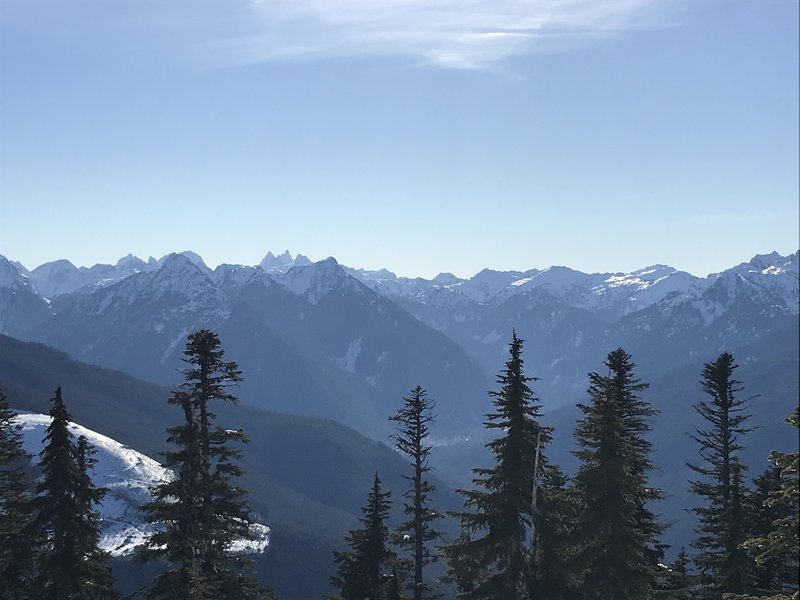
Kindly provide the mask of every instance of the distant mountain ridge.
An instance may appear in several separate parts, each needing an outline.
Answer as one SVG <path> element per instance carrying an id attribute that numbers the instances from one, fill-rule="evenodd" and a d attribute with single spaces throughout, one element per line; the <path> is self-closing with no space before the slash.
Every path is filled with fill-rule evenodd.
<path id="1" fill-rule="evenodd" d="M 437 398 L 444 436 L 481 426 L 483 394 L 505 358 L 506 345 L 514 328 L 526 341 L 526 360 L 533 374 L 543 379 L 538 389 L 550 408 L 576 402 L 584 394 L 586 370 L 596 369 L 609 350 L 622 346 L 632 353 L 645 376 L 711 359 L 720 352 L 746 346 L 757 338 L 797 328 L 800 298 L 799 253 L 762 255 L 703 279 L 661 264 L 628 273 L 587 274 L 564 267 L 503 272 L 485 269 L 467 280 L 443 273 L 431 280 L 395 277 L 389 270 L 369 271 L 342 266 L 333 257 L 314 263 L 302 255 L 268 253 L 258 266 L 222 265 L 211 271 L 196 253 L 186 252 L 144 261 L 130 255 L 113 264 L 77 269 L 61 260 L 28 270 L 0 256 L 0 332 L 53 345 L 82 360 L 127 371 L 144 379 L 170 385 L 180 364 L 180 345 L 190 331 L 202 326 L 219 330 L 227 347 L 237 351 L 252 374 L 242 396 L 249 402 L 285 412 L 333 417 L 380 439 L 388 433 L 386 419 L 402 394 L 419 382 Z"/>
<path id="2" fill-rule="evenodd" d="M 585 273 L 561 266 L 523 271 L 499 271 L 485 269 L 470 278 L 462 279 L 448 273 L 442 273 L 432 279 L 399 277 L 388 269 L 368 270 L 344 266 L 344 271 L 388 298 L 411 299 L 421 302 L 441 302 L 440 296 L 459 296 L 476 303 L 497 305 L 513 296 L 527 293 L 535 289 L 543 289 L 577 307 L 593 310 L 608 308 L 624 313 L 642 309 L 674 293 L 694 293 L 710 286 L 717 278 L 732 271 L 749 276 L 759 270 L 762 275 L 778 276 L 773 282 L 798 274 L 798 253 L 785 256 L 774 253 L 757 255 L 750 261 L 703 278 L 659 264 L 628 272 Z M 76 267 L 66 259 L 45 263 L 29 271 L 19 263 L 8 263 L 24 278 L 28 279 L 41 296 L 49 299 L 85 288 L 106 286 L 141 272 L 158 270 L 173 255 L 166 255 L 159 259 L 151 257 L 146 261 L 130 254 L 113 264 L 97 264 L 92 267 Z M 288 250 L 277 256 L 270 251 L 257 266 L 222 265 L 213 271 L 207 267 L 201 257 L 190 250 L 179 253 L 212 277 L 219 278 L 233 269 L 260 269 L 272 275 L 284 275 L 294 268 L 312 265 L 312 261 L 302 254 L 293 256 Z M 790 284 L 777 285 L 790 293 L 797 287 Z M 4 275 L 0 270 L 0 287 L 4 286 Z M 789 298 L 795 306 L 798 299 L 795 295 Z"/>
<path id="3" fill-rule="evenodd" d="M 41 302 L 47 315 L 24 320 L 11 310 L 0 315 L 17 338 L 47 343 L 85 361 L 126 371 L 143 379 L 167 385 L 174 384 L 186 336 L 196 328 L 207 327 L 220 332 L 226 349 L 242 357 L 241 362 L 252 374 L 243 388 L 242 398 L 249 403 L 290 413 L 331 417 L 383 439 L 391 429 L 388 419 L 405 393 L 421 379 L 439 401 L 443 427 L 476 426 L 485 383 L 480 367 L 451 339 L 424 324 L 346 272 L 333 258 L 266 273 L 261 267 L 222 265 L 210 271 L 198 256 L 181 253 L 168 256 L 114 282 L 110 278 L 46 299 L 37 293 L 29 277 L 17 270 L 13 285 L 26 286 L 25 308 Z M 8 271 L 16 269 L 10 261 L 4 261 Z"/>

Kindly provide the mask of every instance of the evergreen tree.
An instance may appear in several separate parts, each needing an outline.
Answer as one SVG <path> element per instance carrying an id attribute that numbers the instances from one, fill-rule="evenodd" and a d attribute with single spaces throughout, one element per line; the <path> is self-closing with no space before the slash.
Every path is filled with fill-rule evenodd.
<path id="1" fill-rule="evenodd" d="M 740 437 L 750 431 L 744 424 L 750 415 L 745 414 L 744 402 L 736 396 L 743 389 L 740 382 L 732 377 L 737 366 L 731 354 L 723 353 L 715 361 L 704 366 L 701 382 L 705 393 L 711 396 L 709 400 L 700 402 L 694 407 L 707 423 L 705 429 L 698 429 L 693 437 L 700 445 L 699 453 L 702 460 L 700 464 L 687 465 L 703 479 L 691 482 L 691 490 L 703 499 L 703 505 L 693 509 L 699 520 L 694 546 L 698 552 L 694 560 L 699 569 L 705 597 L 718 598 L 724 593 L 743 594 L 751 591 L 752 562 L 741 545 L 746 539 L 745 511 L 746 493 L 741 479 L 746 468 L 737 454 L 741 449 Z"/>
<path id="2" fill-rule="evenodd" d="M 693 589 L 696 587 L 695 578 L 691 573 L 689 557 L 685 549 L 681 548 L 675 560 L 669 566 L 664 568 L 660 574 L 658 582 L 658 590 L 653 596 L 658 600 L 693 600 Z"/>
<path id="3" fill-rule="evenodd" d="M 619 600 L 639 600 L 647 598 L 655 582 L 658 558 L 663 550 L 657 538 L 663 528 L 648 507 L 648 502 L 660 498 L 660 492 L 648 485 L 647 476 L 653 467 L 649 459 L 650 445 L 644 436 L 651 430 L 647 420 L 657 412 L 637 395 L 649 386 L 633 376 L 634 365 L 629 354 L 621 348 L 609 353 L 605 364 L 609 370 L 607 377 L 596 373 L 589 373 L 591 405 L 578 405 L 583 415 L 576 428 L 576 440 L 580 450 L 575 452 L 581 463 L 575 478 L 575 491 L 581 508 L 577 528 L 580 533 L 576 558 L 582 570 L 582 597 L 586 599 Z"/>
<path id="4" fill-rule="evenodd" d="M 33 586 L 35 597 L 42 600 L 104 600 L 118 597 L 113 591 L 108 555 L 99 548 L 99 517 L 93 509 L 103 497 L 104 490 L 95 488 L 88 474 L 92 464 L 86 440 L 79 446 L 75 444 L 68 426 L 72 420 L 63 401 L 61 388 L 57 387 L 50 413 L 52 420 L 46 431 L 43 450 L 39 453 L 42 478 L 37 487 L 35 528 L 42 532 L 45 538 L 38 559 L 38 574 Z"/>
<path id="5" fill-rule="evenodd" d="M 188 366 L 184 371 L 185 382 L 168 401 L 182 410 L 185 422 L 168 430 L 168 441 L 177 448 L 163 453 L 164 465 L 173 470 L 174 478 L 153 488 L 153 501 L 145 506 L 146 521 L 158 527 L 138 557 L 144 561 L 159 558 L 168 564 L 167 569 L 156 578 L 148 593 L 150 597 L 183 600 L 272 598 L 272 592 L 261 586 L 247 572 L 252 564 L 245 557 L 231 552 L 233 541 L 240 539 L 253 539 L 251 512 L 244 498 L 245 492 L 231 481 L 243 475 L 237 462 L 241 454 L 229 445 L 234 442 L 247 442 L 246 436 L 240 431 L 228 430 L 213 425 L 215 416 L 209 404 L 216 401 L 238 402 L 227 389 L 242 379 L 236 362 L 225 362 L 218 335 L 208 330 L 199 330 L 189 336 L 184 355 Z"/>
<path id="6" fill-rule="evenodd" d="M 397 580 L 393 577 L 387 576 L 390 570 L 396 576 L 396 556 L 388 546 L 389 534 L 386 521 L 390 508 L 390 493 L 381 491 L 380 480 L 376 472 L 367 503 L 362 509 L 363 515 L 360 519 L 362 528 L 349 531 L 345 539 L 350 549 L 343 552 L 334 552 L 334 560 L 337 566 L 337 574 L 330 579 L 339 593 L 331 598 L 337 600 L 384 600 L 392 593 L 397 594 L 400 589 L 393 589 Z"/>
<path id="7" fill-rule="evenodd" d="M 775 594 L 782 592 L 787 595 L 798 588 L 798 572 L 800 568 L 800 520 L 798 516 L 800 509 L 800 482 L 798 476 L 800 469 L 800 453 L 792 453 L 774 452 L 769 456 L 773 466 L 756 481 L 755 503 L 757 509 L 752 538 L 747 540 L 744 545 L 755 557 L 758 592 Z M 800 408 L 796 408 L 794 413 L 786 420 L 796 428 L 800 426 Z"/>
<path id="8" fill-rule="evenodd" d="M 577 517 L 577 508 L 572 490 L 567 486 L 568 479 L 557 465 L 548 465 L 544 470 L 541 484 L 538 488 L 538 500 L 535 521 L 537 541 L 534 551 L 530 576 L 531 597 L 549 600 L 577 600 L 581 597 L 576 588 L 573 548 L 570 543 L 574 535 L 575 521 Z"/>
<path id="9" fill-rule="evenodd" d="M 443 581 L 451 584 L 455 587 L 457 598 L 467 598 L 477 588 L 477 582 L 484 581 L 488 576 L 488 571 L 475 554 L 470 552 L 472 540 L 468 533 L 463 532 L 451 544 L 444 546 L 441 550 L 447 562 L 447 573 Z"/>
<path id="10" fill-rule="evenodd" d="M 410 458 L 412 462 L 413 472 L 412 476 L 405 476 L 410 482 L 409 490 L 404 493 L 405 500 L 404 511 L 407 518 L 398 528 L 398 540 L 400 545 L 409 549 L 412 555 L 411 564 L 413 572 L 412 588 L 414 600 L 434 597 L 431 585 L 423 580 L 423 568 L 436 559 L 428 547 L 428 543 L 441 537 L 440 533 L 434 529 L 433 522 L 439 518 L 438 511 L 431 506 L 430 495 L 435 489 L 426 476 L 432 468 L 428 464 L 431 448 L 426 442 L 429 434 L 429 426 L 433 419 L 431 412 L 433 408 L 433 402 L 422 387 L 415 386 L 408 397 L 404 397 L 404 406 L 390 419 L 399 422 L 399 432 L 394 438 L 396 449 Z"/>
<path id="11" fill-rule="evenodd" d="M 458 491 L 465 499 L 465 509 L 472 512 L 456 513 L 465 535 L 446 551 L 449 557 L 457 559 L 455 572 L 451 561 L 451 574 L 459 580 L 459 599 L 520 600 L 528 595 L 530 548 L 527 537 L 532 525 L 532 505 L 537 447 L 546 445 L 550 439 L 550 430 L 541 426 L 537 420 L 540 415 L 539 403 L 528 384 L 536 379 L 525 375 L 523 370 L 522 349 L 523 341 L 514 333 L 510 344 L 508 361 L 496 378 L 501 390 L 490 392 L 496 411 L 487 415 L 486 428 L 502 431 L 503 435 L 487 444 L 495 459 L 495 467 L 487 469 L 473 469 L 475 489 Z M 473 581 L 468 580 L 469 574 L 457 565 L 472 566 Z M 546 459 L 541 455 L 539 464 L 546 466 Z"/>
<path id="12" fill-rule="evenodd" d="M 32 485 L 24 470 L 31 456 L 22 448 L 19 427 L 14 421 L 15 416 L 5 395 L 0 390 L 0 600 L 28 600 L 34 577 L 34 558 L 38 541 L 33 534 L 31 526 L 34 516 L 32 500 Z"/>
<path id="13" fill-rule="evenodd" d="M 385 600 L 403 600 L 401 578 L 397 568 L 394 567 L 391 575 L 386 587 Z"/>
<path id="14" fill-rule="evenodd" d="M 781 470 L 775 464 L 771 464 L 759 477 L 753 480 L 754 488 L 750 495 L 747 510 L 750 516 L 750 520 L 748 532 L 750 538 L 765 538 L 773 528 L 773 523 L 783 516 L 782 506 L 770 503 L 769 498 L 780 490 L 782 485 Z M 755 591 L 764 592 L 780 590 L 790 567 L 779 557 L 774 557 L 754 564 L 753 577 Z"/>
<path id="15" fill-rule="evenodd" d="M 100 516 L 92 507 L 100 504 L 107 492 L 107 488 L 96 488 L 92 482 L 90 473 L 97 461 L 94 457 L 96 450 L 84 435 L 78 437 L 75 452 L 75 459 L 79 477 L 79 485 L 76 491 L 76 498 L 81 512 L 87 524 L 87 534 L 81 541 L 80 553 L 84 558 L 82 565 L 84 572 L 83 578 L 87 583 L 84 589 L 83 596 L 84 600 L 103 600 L 107 598 L 116 598 L 115 594 L 108 593 L 113 589 L 114 580 L 108 562 L 108 554 L 99 548 Z"/>

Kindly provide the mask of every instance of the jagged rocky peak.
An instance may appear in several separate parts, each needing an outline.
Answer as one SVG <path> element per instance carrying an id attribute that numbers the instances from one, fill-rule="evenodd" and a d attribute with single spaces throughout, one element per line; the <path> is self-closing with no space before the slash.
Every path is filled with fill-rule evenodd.
<path id="1" fill-rule="evenodd" d="M 26 278 L 30 276 L 30 272 L 21 262 L 17 261 L 10 261 L 12 265 L 16 267 L 20 274 L 21 274 Z"/>
<path id="2" fill-rule="evenodd" d="M 301 254 L 297 254 L 294 260 L 294 266 L 307 266 L 313 264 L 311 260 L 306 256 Z"/>
<path id="3" fill-rule="evenodd" d="M 11 287 L 14 285 L 24 285 L 26 282 L 26 277 L 20 270 L 17 265 L 9 260 L 4 256 L 0 255 L 0 288 L 6 288 Z"/>
<path id="4" fill-rule="evenodd" d="M 138 272 L 149 270 L 152 266 L 131 253 L 119 259 L 115 265 L 116 269 L 120 271 L 132 274 Z"/>
<path id="5" fill-rule="evenodd" d="M 773 251 L 773 253 L 756 255 L 750 260 L 749 264 L 755 267 L 764 274 L 778 275 L 787 272 L 798 273 L 798 264 L 800 256 L 800 251 L 786 256 L 782 256 L 777 252 Z"/>
<path id="6" fill-rule="evenodd" d="M 265 272 L 273 272 L 284 273 L 293 267 L 298 266 L 307 266 L 313 264 L 306 256 L 299 254 L 293 258 L 290 252 L 287 250 L 276 257 L 270 250 L 259 265 Z"/>

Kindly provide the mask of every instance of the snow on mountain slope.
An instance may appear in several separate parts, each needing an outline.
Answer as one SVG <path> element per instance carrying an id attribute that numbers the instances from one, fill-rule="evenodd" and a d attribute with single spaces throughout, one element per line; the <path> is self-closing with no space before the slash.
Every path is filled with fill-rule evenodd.
<path id="1" fill-rule="evenodd" d="M 87 284 L 87 280 L 83 273 L 68 260 L 63 259 L 42 264 L 31 271 L 31 279 L 37 291 L 46 298 L 52 298 L 58 295 L 72 292 Z"/>
<path id="2" fill-rule="evenodd" d="M 310 265 L 293 267 L 285 273 L 274 273 L 274 278 L 294 294 L 305 298 L 314 306 L 330 292 L 340 286 L 348 286 L 353 290 L 357 290 L 360 284 L 346 273 L 334 258 L 330 257 L 326 259 Z"/>
<path id="3" fill-rule="evenodd" d="M 28 274 L 21 268 L 4 257 L 0 254 L 0 333 L 12 335 L 18 335 L 42 322 L 51 316 L 51 309 L 48 302 L 36 290 L 32 284 Z"/>
<path id="4" fill-rule="evenodd" d="M 91 474 L 93 482 L 99 487 L 109 489 L 98 511 L 102 517 L 100 546 L 114 556 L 123 556 L 132 554 L 135 548 L 143 543 L 153 531 L 152 525 L 143 523 L 140 506 L 151 499 L 149 488 L 171 478 L 171 472 L 152 459 L 108 437 L 71 422 L 70 429 L 75 438 L 84 435 L 95 449 L 97 462 Z M 47 415 L 26 413 L 15 416 L 16 422 L 21 425 L 24 449 L 33 455 L 34 461 L 38 463 L 38 454 L 42 449 L 42 442 L 52 418 Z M 249 541 L 240 541 L 233 545 L 233 552 L 262 553 L 269 544 L 269 528 L 258 523 L 253 529 L 256 539 Z"/>
<path id="5" fill-rule="evenodd" d="M 22 273 L 15 263 L 0 255 L 0 289 L 5 288 L 30 287 L 29 277 Z"/>

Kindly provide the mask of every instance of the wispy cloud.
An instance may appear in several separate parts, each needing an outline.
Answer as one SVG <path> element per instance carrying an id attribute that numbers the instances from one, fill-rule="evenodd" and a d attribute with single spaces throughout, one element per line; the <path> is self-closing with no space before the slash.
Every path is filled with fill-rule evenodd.
<path id="1" fill-rule="evenodd" d="M 248 35 L 230 38 L 214 45 L 215 55 L 242 64 L 276 60 L 347 56 L 407 56 L 439 67 L 464 69 L 487 68 L 514 56 L 545 51 L 594 39 L 612 36 L 632 29 L 658 26 L 665 4 L 673 4 L 664 0 L 249 0 L 248 7 L 254 22 Z"/>

